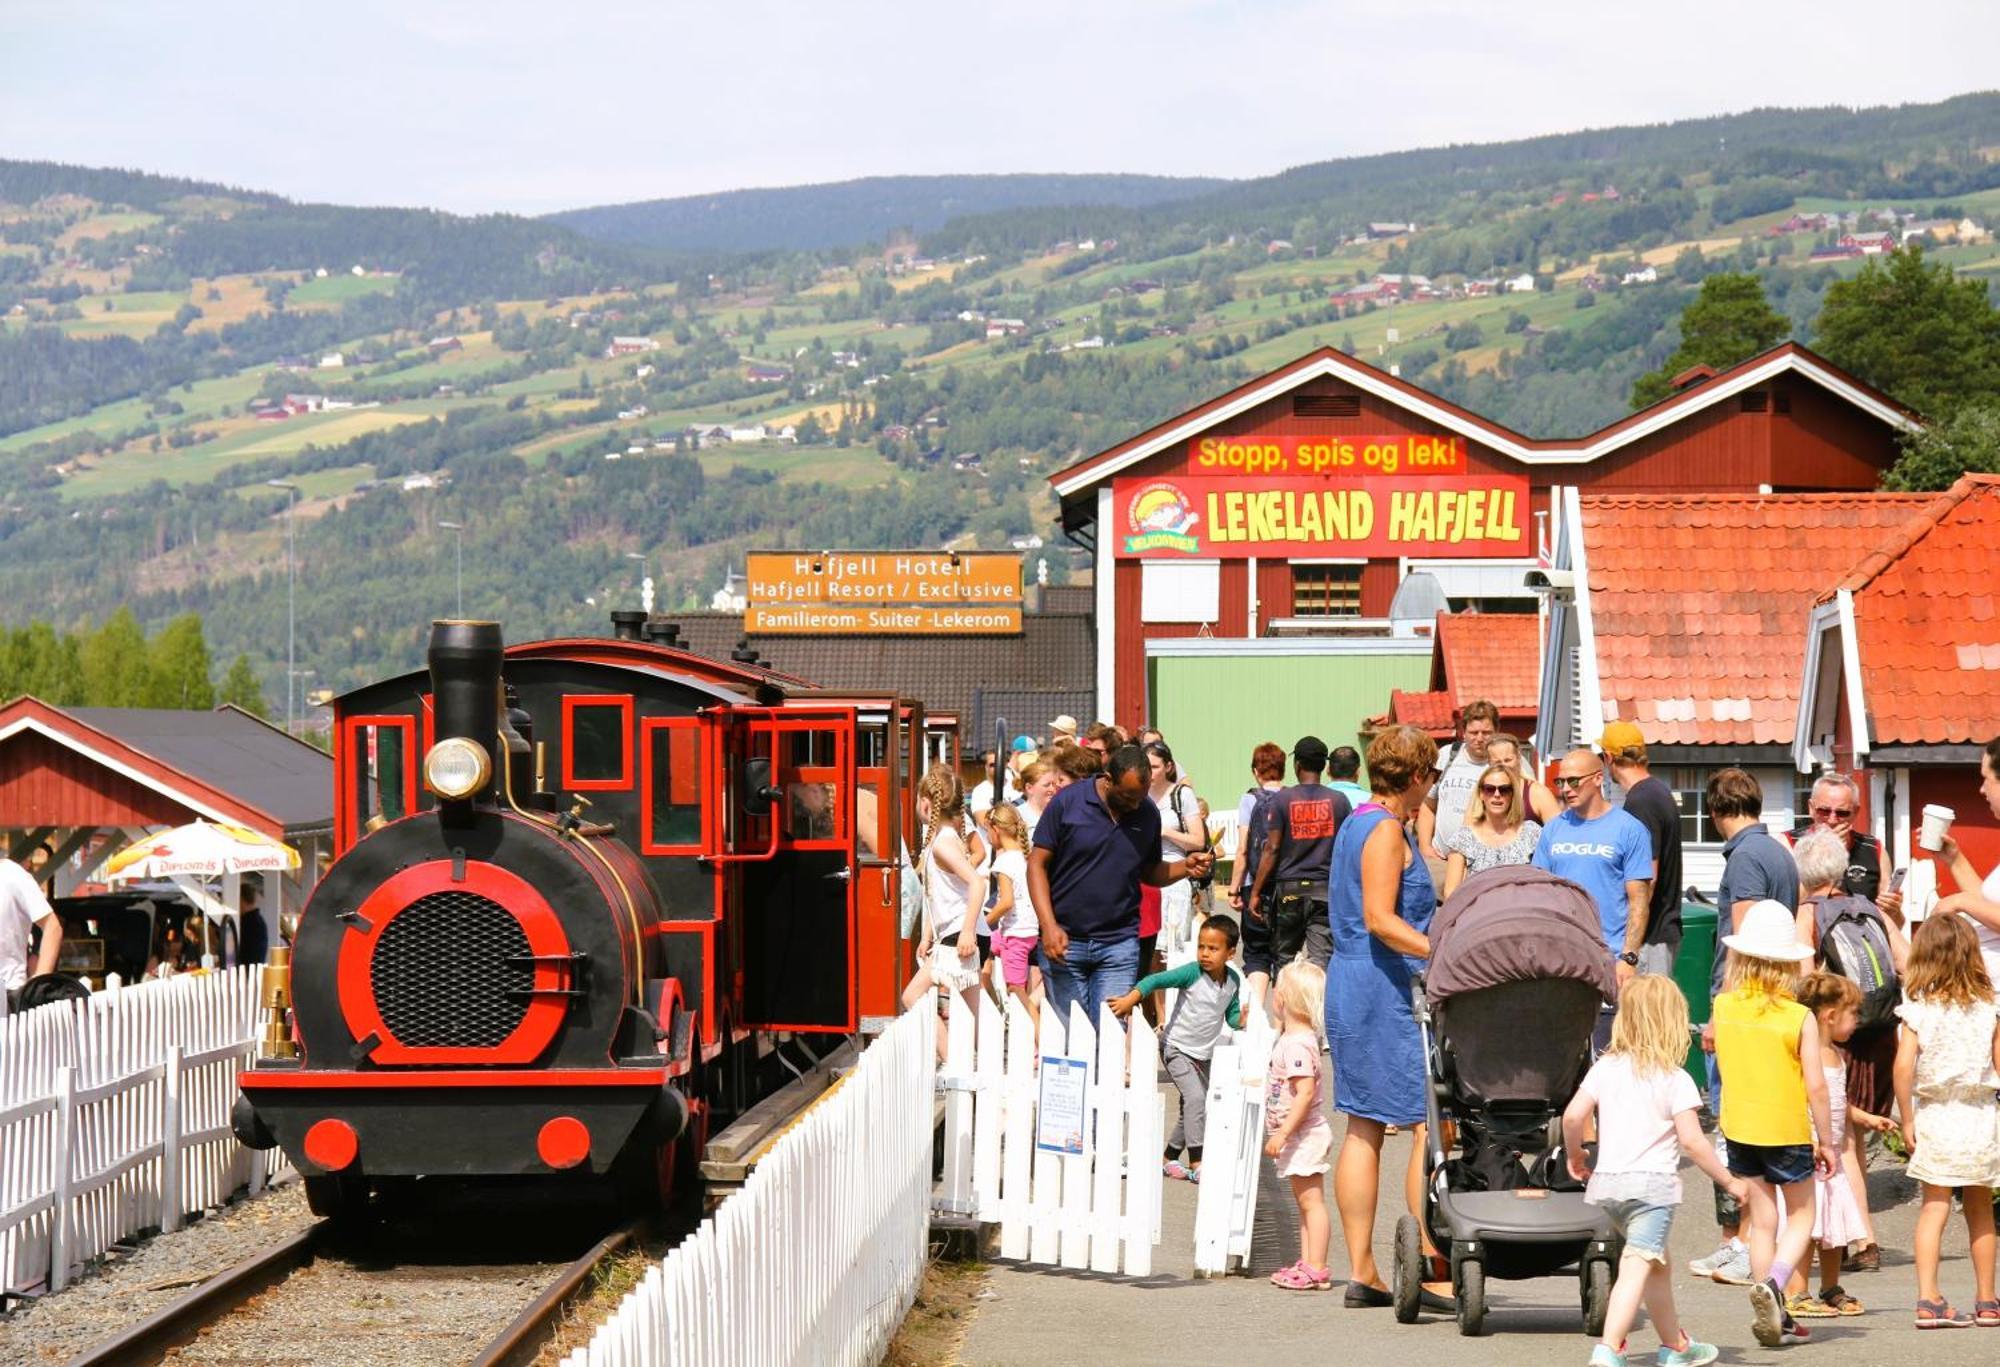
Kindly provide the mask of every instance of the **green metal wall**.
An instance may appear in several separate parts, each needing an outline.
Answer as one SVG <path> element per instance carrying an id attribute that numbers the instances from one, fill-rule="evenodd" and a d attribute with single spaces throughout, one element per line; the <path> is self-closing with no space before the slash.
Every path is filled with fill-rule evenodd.
<path id="1" fill-rule="evenodd" d="M 1423 653 L 1272 656 L 1168 656 L 1148 660 L 1149 715 L 1164 734 L 1181 768 L 1193 778 L 1197 791 L 1215 811 L 1232 807 L 1251 783 L 1249 753 L 1259 741 L 1272 740 L 1288 751 L 1303 734 L 1317 735 L 1331 747 L 1358 744 L 1357 734 L 1366 718 L 1388 710 L 1390 690 L 1423 691 L 1429 684 L 1431 657 L 1428 648 Z"/>

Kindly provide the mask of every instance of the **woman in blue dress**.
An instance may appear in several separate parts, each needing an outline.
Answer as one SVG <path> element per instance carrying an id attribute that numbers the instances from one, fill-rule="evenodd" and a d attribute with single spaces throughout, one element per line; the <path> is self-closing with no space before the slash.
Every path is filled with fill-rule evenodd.
<path id="1" fill-rule="evenodd" d="M 1412 978 L 1430 952 L 1426 933 L 1436 902 L 1432 879 L 1404 824 L 1416 813 L 1430 787 L 1438 750 L 1432 738 L 1417 728 L 1405 726 L 1382 732 L 1369 747 L 1366 760 L 1372 797 L 1341 823 L 1334 840 L 1329 881 L 1329 919 L 1334 948 L 1327 977 L 1325 1013 L 1335 1074 L 1334 1108 L 1348 1119 L 1335 1170 L 1335 1194 L 1352 1274 L 1344 1297 L 1348 1307 L 1388 1307 L 1392 1299 L 1373 1256 L 1373 1234 L 1379 1197 L 1381 1151 L 1386 1125 L 1397 1125 L 1413 1132 L 1405 1191 L 1413 1213 L 1422 1209 L 1426 1069 L 1411 1003 Z M 1422 1302 L 1428 1309 L 1449 1309 L 1448 1286 L 1428 1285 Z"/>

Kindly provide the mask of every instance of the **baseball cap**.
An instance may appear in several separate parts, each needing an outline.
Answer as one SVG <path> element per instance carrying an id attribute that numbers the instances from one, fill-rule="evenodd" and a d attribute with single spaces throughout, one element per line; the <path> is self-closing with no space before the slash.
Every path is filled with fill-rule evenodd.
<path id="1" fill-rule="evenodd" d="M 1329 753 L 1327 745 L 1319 738 L 1309 735 L 1302 738 L 1295 744 L 1292 753 L 1294 759 L 1310 768 L 1323 768 Z"/>
<path id="2" fill-rule="evenodd" d="M 1011 744 L 1011 750 L 1016 753 L 1029 751 L 1035 748 L 1032 738 L 1024 734 L 1015 737 Z"/>
<path id="3" fill-rule="evenodd" d="M 1642 732 L 1635 724 L 1625 721 L 1615 721 L 1607 724 L 1598 741 L 1598 747 L 1603 753 L 1611 754 L 1630 749 L 1645 749 L 1645 742 Z"/>
<path id="4" fill-rule="evenodd" d="M 1064 735 L 1074 738 L 1078 729 L 1078 724 L 1075 718 L 1067 714 L 1062 714 L 1053 719 L 1050 723 L 1050 732 L 1057 735 Z"/>

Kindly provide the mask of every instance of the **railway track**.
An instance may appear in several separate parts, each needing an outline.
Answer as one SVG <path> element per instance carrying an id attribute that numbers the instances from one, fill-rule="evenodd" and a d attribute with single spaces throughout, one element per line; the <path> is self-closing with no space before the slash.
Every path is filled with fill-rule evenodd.
<path id="1" fill-rule="evenodd" d="M 350 1248 L 335 1241 L 323 1223 L 207 1279 L 158 1313 L 72 1357 L 69 1367 L 120 1367 L 124 1364 L 227 1364 L 231 1367 L 364 1367 L 376 1363 L 469 1363 L 477 1367 L 515 1367 L 532 1362 L 560 1324 L 565 1309 L 590 1288 L 594 1272 L 642 1238 L 637 1222 L 621 1223 L 565 1263 L 537 1254 L 552 1247 L 565 1251 L 612 1222 L 600 1216 L 585 1234 L 570 1211 L 492 1223 L 489 1215 L 451 1233 L 386 1226 L 374 1239 Z"/>

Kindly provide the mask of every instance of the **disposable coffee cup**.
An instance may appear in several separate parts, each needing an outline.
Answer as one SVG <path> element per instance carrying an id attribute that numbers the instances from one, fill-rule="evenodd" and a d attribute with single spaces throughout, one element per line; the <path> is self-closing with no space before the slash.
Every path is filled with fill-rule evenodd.
<path id="1" fill-rule="evenodd" d="M 1946 835 L 1955 818 L 1955 810 L 1934 803 L 1923 806 L 1919 843 L 1922 849 L 1935 852 L 1941 850 Z"/>

